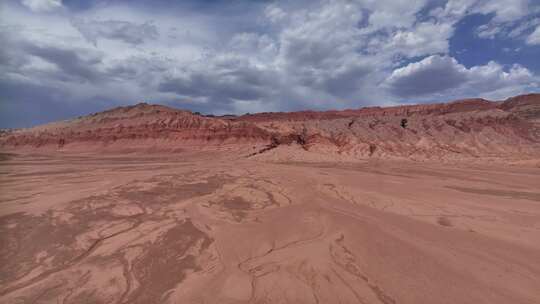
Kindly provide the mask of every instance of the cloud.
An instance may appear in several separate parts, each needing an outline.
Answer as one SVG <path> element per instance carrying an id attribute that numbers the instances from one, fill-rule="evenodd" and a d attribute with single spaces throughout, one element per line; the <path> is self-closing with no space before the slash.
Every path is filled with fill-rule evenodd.
<path id="1" fill-rule="evenodd" d="M 363 56 L 361 52 L 366 46 L 368 39 L 362 36 L 372 30 L 367 30 L 365 24 L 361 28 L 358 24 L 367 23 L 369 17 L 358 3 L 352 2 L 341 2 L 323 1 L 322 5 L 307 9 L 287 10 L 287 15 L 281 25 L 283 29 L 275 37 L 275 43 L 279 51 L 275 60 L 275 66 L 286 81 L 292 94 L 296 96 L 296 100 L 310 100 L 313 107 L 324 106 L 325 102 L 340 106 L 352 101 L 352 97 L 356 95 L 365 86 L 368 75 L 372 75 L 379 58 L 374 58 L 370 55 Z"/>
<path id="2" fill-rule="evenodd" d="M 127 21 L 111 20 L 100 21 L 96 20 L 73 19 L 72 22 L 73 26 L 90 42 L 96 46 L 99 39 L 119 40 L 129 44 L 136 45 L 141 44 L 147 41 L 157 39 L 159 35 L 157 28 L 154 24 L 147 22 L 139 24 Z"/>
<path id="3" fill-rule="evenodd" d="M 0 50 L 0 67 L 3 71 L 3 76 L 2 78 L 29 84 L 37 84 L 41 86 L 51 85 L 51 90 L 55 88 L 61 83 L 93 83 L 97 84 L 108 81 L 106 75 L 100 70 L 103 62 L 103 53 L 96 50 L 75 46 L 65 45 L 58 43 L 52 43 L 44 41 L 37 41 L 25 38 L 19 32 L 9 31 L 0 31 L 0 38 L 11 47 Z"/>
<path id="4" fill-rule="evenodd" d="M 484 24 L 478 27 L 475 31 L 476 35 L 480 38 L 487 39 L 493 39 L 499 35 L 504 32 L 504 28 L 501 24 L 493 23 L 487 23 L 489 24 Z"/>
<path id="5" fill-rule="evenodd" d="M 31 10 L 35 12 L 47 12 L 52 11 L 58 9 L 62 7 L 62 1 L 60 0 L 21 0 L 22 4 L 27 7 Z"/>
<path id="6" fill-rule="evenodd" d="M 499 22 L 494 19 L 489 22 L 489 23 L 481 25 L 475 30 L 476 35 L 481 38 L 486 39 L 518 39 L 526 41 L 528 37 L 535 29 L 540 23 L 540 17 L 531 17 L 505 22 Z"/>
<path id="7" fill-rule="evenodd" d="M 273 23 L 277 23 L 285 19 L 287 15 L 284 10 L 277 6 L 271 4 L 266 7 L 264 11 L 265 16 Z"/>
<path id="8" fill-rule="evenodd" d="M 502 88 L 513 88 L 509 91 L 516 92 L 528 87 L 535 87 L 539 80 L 526 68 L 516 64 L 507 68 L 493 61 L 483 65 L 468 68 L 458 63 L 456 59 L 446 56 L 433 55 L 422 60 L 394 70 L 385 83 L 392 93 L 398 96 L 406 98 L 445 93 L 450 96 L 472 96 L 476 95 L 497 96 L 497 91 Z"/>
<path id="9" fill-rule="evenodd" d="M 399 50 L 398 52 L 409 57 L 423 56 L 427 54 L 442 53 L 448 52 L 449 45 L 448 41 L 453 33 L 453 28 L 451 24 L 445 23 L 423 22 L 417 24 L 408 30 L 401 30 L 396 32 L 392 37 L 390 43 L 387 44 L 387 48 Z"/>
<path id="10" fill-rule="evenodd" d="M 540 43 L 540 26 L 537 26 L 535 30 L 528 36 L 526 40 L 527 44 L 534 45 L 539 45 Z"/>
<path id="11" fill-rule="evenodd" d="M 0 120 L 3 127 L 8 126 L 12 128 L 17 128 L 28 127 L 38 123 L 44 123 L 55 120 L 65 119 L 78 115 L 77 107 L 84 107 L 84 105 L 69 106 L 69 103 L 65 103 L 60 100 L 62 96 L 66 97 L 65 92 L 59 89 L 45 85 L 35 84 L 17 81 L 12 79 L 0 78 L 0 90 L 2 93 L 0 100 Z M 97 104 L 87 104 L 88 107 L 95 107 Z"/>
<path id="12" fill-rule="evenodd" d="M 69 104 L 70 113 L 97 108 L 84 105 L 97 104 L 104 107 L 141 101 L 169 104 L 207 113 L 239 113 L 256 111 L 343 108 L 402 103 L 413 97 L 420 102 L 436 97 L 440 100 L 473 96 L 505 96 L 536 87 L 537 71 L 527 69 L 528 65 L 502 65 L 496 62 L 498 58 L 487 58 L 483 63 L 465 53 L 455 54 L 451 44 L 461 20 L 472 14 L 486 14 L 489 21 L 477 30 L 477 34 L 492 38 L 515 37 L 514 45 L 504 46 L 529 50 L 537 43 L 537 18 L 531 2 L 517 0 L 515 7 L 502 0 L 390 0 L 334 1 L 330 0 L 268 1 L 156 1 L 150 2 L 135 0 L 128 4 L 121 1 L 65 2 L 59 14 L 37 14 L 8 1 L 0 13 L 0 39 L 5 47 L 0 48 L 0 81 L 10 97 L 0 96 L 0 102 L 10 104 L 9 115 L 18 116 L 16 102 L 21 100 L 21 107 L 31 108 L 32 100 L 42 95 L 51 108 L 62 110 L 62 104 Z M 49 9 L 43 6 L 39 12 L 51 11 L 53 6 Z M 61 117 L 47 114 L 48 119 Z"/>
<path id="13" fill-rule="evenodd" d="M 540 17 L 536 17 L 529 20 L 525 20 L 518 22 L 514 22 L 518 24 L 508 33 L 508 37 L 513 38 L 517 38 L 521 37 L 531 30 L 532 28 L 532 30 L 539 25 L 540 25 Z"/>
<path id="14" fill-rule="evenodd" d="M 377 30 L 385 28 L 407 28 L 412 26 L 416 21 L 417 16 L 415 15 L 430 1 L 426 0 L 416 0 L 412 1 L 404 0 L 382 0 L 378 1 L 363 1 L 358 5 L 372 12 L 369 17 L 369 27 L 374 30 Z"/>
<path id="15" fill-rule="evenodd" d="M 98 55 L 82 49 L 66 49 L 53 46 L 41 46 L 28 43 L 23 47 L 27 54 L 35 56 L 45 61 L 54 65 L 60 70 L 56 73 L 55 78 L 66 81 L 72 80 L 84 82 L 84 81 L 95 82 L 103 79 L 101 74 L 96 67 L 101 63 L 101 59 Z"/>
<path id="16" fill-rule="evenodd" d="M 517 19 L 526 15 L 529 11 L 529 0 L 486 0 L 482 1 L 476 1 L 474 11 L 480 13 L 484 14 L 495 13 L 495 21 L 508 21 Z"/>
<path id="17" fill-rule="evenodd" d="M 387 83 L 392 93 L 401 97 L 410 97 L 445 91 L 446 90 L 457 87 L 467 81 L 466 71 L 465 67 L 461 65 L 453 58 L 445 56 L 444 57 L 435 55 L 426 58 L 420 62 L 412 63 L 404 67 L 394 70 L 388 79 Z"/>
<path id="18" fill-rule="evenodd" d="M 540 2 L 533 0 L 452 0 L 450 1 L 464 2 L 468 3 L 462 6 L 467 9 L 469 14 L 480 14 L 490 17 L 489 22 L 478 26 L 474 31 L 477 37 L 485 39 L 518 39 L 527 42 L 527 36 L 536 27 L 540 24 Z"/>
<path id="19" fill-rule="evenodd" d="M 257 101 L 271 95 L 278 85 L 277 79 L 271 71 L 259 68 L 240 57 L 230 54 L 216 57 L 207 60 L 204 65 L 200 64 L 192 66 L 189 70 L 180 71 L 167 76 L 159 84 L 158 91 L 165 92 L 171 92 L 176 94 L 181 97 L 212 103 L 216 108 L 229 109 L 231 103 L 242 101 L 249 104 L 249 101 Z"/>

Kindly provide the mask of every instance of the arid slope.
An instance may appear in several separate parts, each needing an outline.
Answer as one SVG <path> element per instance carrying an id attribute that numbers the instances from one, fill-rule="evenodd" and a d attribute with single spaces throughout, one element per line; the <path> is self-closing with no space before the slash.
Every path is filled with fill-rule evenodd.
<path id="1" fill-rule="evenodd" d="M 157 105 L 139 104 L 134 106 L 122 107 L 67 121 L 3 133 L 0 138 L 0 147 L 4 150 L 32 149 L 74 151 L 169 151 L 211 149 L 234 147 L 247 157 L 268 157 L 281 158 L 306 152 L 328 158 L 354 159 L 383 158 L 444 159 L 513 158 L 534 159 L 540 156 L 540 93 L 514 97 L 498 103 L 481 99 L 462 100 L 444 104 L 435 104 L 320 112 L 263 113 L 243 116 L 210 117 Z M 407 119 L 406 127 L 400 123 Z"/>

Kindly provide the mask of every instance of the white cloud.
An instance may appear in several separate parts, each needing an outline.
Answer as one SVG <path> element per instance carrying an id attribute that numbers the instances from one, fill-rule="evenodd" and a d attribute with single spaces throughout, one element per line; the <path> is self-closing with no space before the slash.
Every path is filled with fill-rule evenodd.
<path id="1" fill-rule="evenodd" d="M 267 18 L 273 23 L 277 23 L 285 19 L 287 15 L 284 10 L 277 6 L 272 4 L 270 4 L 265 8 L 264 13 Z"/>
<path id="2" fill-rule="evenodd" d="M 482 1 L 478 1 L 475 10 L 475 12 L 486 14 L 491 13 L 495 13 L 495 21 L 507 21 L 514 20 L 521 17 L 525 16 L 528 12 L 529 4 L 529 0 L 486 0 Z"/>
<path id="3" fill-rule="evenodd" d="M 447 53 L 449 46 L 448 40 L 449 40 L 453 33 L 453 27 L 447 23 L 440 23 L 424 22 L 416 25 L 412 28 L 406 31 L 399 31 L 394 34 L 390 42 L 386 47 L 388 49 L 397 50 L 408 57 L 422 56 L 424 55 L 438 53 Z"/>
<path id="4" fill-rule="evenodd" d="M 415 97 L 433 94 L 444 94 L 448 96 L 497 96 L 502 88 L 508 91 L 518 92 L 523 91 L 527 88 L 537 86 L 539 80 L 528 69 L 516 64 L 507 68 L 493 61 L 489 62 L 485 65 L 475 66 L 468 68 L 459 63 L 453 57 L 433 55 L 419 61 L 393 71 L 384 84 L 396 95 L 403 97 Z"/>
<path id="5" fill-rule="evenodd" d="M 530 8 L 531 4 L 529 0 L 449 0 L 444 7 L 438 9 L 433 12 L 433 15 L 440 19 L 455 20 L 460 19 L 469 14 L 495 14 L 494 21 L 499 22 L 504 22 L 518 19 L 530 13 Z"/>
<path id="6" fill-rule="evenodd" d="M 540 43 L 540 26 L 537 26 L 535 30 L 528 36 L 526 42 L 531 45 L 539 45 Z"/>
<path id="7" fill-rule="evenodd" d="M 486 24 L 481 25 L 477 28 L 475 32 L 478 37 L 486 39 L 494 39 L 498 38 L 507 39 L 517 39 L 527 41 L 528 36 L 527 34 L 535 29 L 540 23 L 540 18 L 536 17 L 537 18 L 525 18 L 503 22 L 497 21 L 496 19 L 492 19 L 491 21 Z"/>
<path id="8" fill-rule="evenodd" d="M 370 20 L 370 26 L 372 30 L 376 30 L 384 28 L 409 27 L 415 23 L 416 19 L 416 13 L 420 11 L 428 2 L 427 0 L 381 0 L 375 1 L 371 0 L 359 1 L 359 2 L 362 7 L 371 11 Z"/>
<path id="9" fill-rule="evenodd" d="M 494 23 L 490 22 L 490 23 L 479 26 L 476 30 L 476 35 L 481 38 L 486 39 L 494 39 L 495 37 L 503 32 L 504 28 L 501 24 Z"/>
<path id="10" fill-rule="evenodd" d="M 62 7 L 62 0 L 21 0 L 22 4 L 29 8 L 31 10 L 35 12 L 45 12 L 52 11 L 58 9 Z"/>
<path id="11" fill-rule="evenodd" d="M 508 33 L 508 37 L 513 38 L 518 38 L 524 35 L 528 30 L 533 29 L 537 26 L 540 25 L 540 17 L 538 17 L 527 21 L 515 22 L 518 24 Z"/>

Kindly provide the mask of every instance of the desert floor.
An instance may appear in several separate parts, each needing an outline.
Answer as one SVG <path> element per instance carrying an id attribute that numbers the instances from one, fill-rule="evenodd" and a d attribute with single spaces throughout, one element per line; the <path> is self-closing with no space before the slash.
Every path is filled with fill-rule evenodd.
<path id="1" fill-rule="evenodd" d="M 540 303 L 540 169 L 494 165 L 447 165 L 390 161 L 372 161 L 361 163 L 267 163 L 250 160 L 232 160 L 212 154 L 190 154 L 145 156 L 49 155 L 2 155 L 0 162 L 0 303 L 398 303 Z"/>

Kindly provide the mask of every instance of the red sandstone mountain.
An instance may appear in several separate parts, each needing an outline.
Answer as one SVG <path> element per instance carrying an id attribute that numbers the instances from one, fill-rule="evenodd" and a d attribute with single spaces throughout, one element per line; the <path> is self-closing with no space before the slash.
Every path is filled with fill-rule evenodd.
<path id="1" fill-rule="evenodd" d="M 150 149 L 169 151 L 180 149 L 209 149 L 226 147 L 235 147 L 241 151 L 240 155 L 247 157 L 260 157 L 264 155 L 273 155 L 279 158 L 281 153 L 307 154 L 356 159 L 379 157 L 404 157 L 417 159 L 496 158 L 540 158 L 540 94 L 530 94 L 510 98 L 504 101 L 495 102 L 482 99 L 469 99 L 440 104 L 401 106 L 384 108 L 375 107 L 352 110 L 316 112 L 310 111 L 283 113 L 263 113 L 233 117 L 209 117 L 158 105 L 139 104 L 134 106 L 121 107 L 71 120 L 53 123 L 32 128 L 0 133 L 0 146 L 3 151 L 27 149 L 77 151 L 133 151 Z M 407 120 L 406 127 L 400 126 L 403 119 Z"/>

